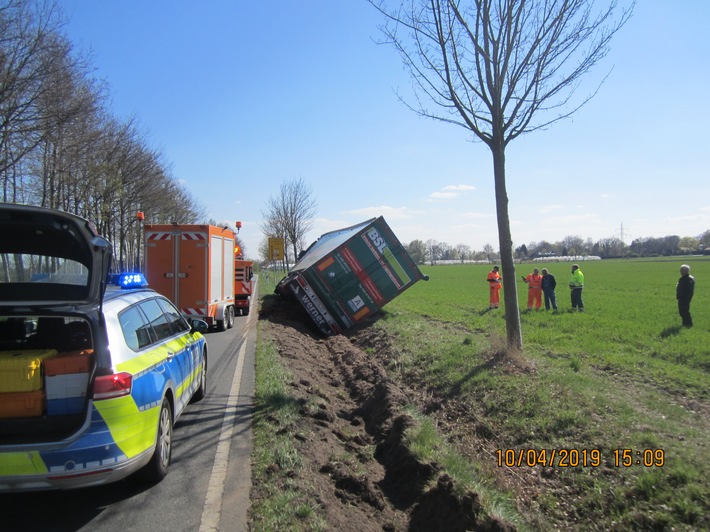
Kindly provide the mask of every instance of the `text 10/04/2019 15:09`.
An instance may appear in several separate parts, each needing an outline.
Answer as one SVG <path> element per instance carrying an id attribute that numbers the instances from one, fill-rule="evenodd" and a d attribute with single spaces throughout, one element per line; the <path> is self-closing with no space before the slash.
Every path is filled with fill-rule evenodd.
<path id="1" fill-rule="evenodd" d="M 496 449 L 497 467 L 599 467 L 604 464 L 615 467 L 630 467 L 634 465 L 648 467 L 662 467 L 665 463 L 665 451 L 661 449 L 646 449 L 642 450 L 624 449 L 612 449 L 610 455 L 611 460 L 607 461 L 602 460 L 604 453 L 599 449 Z"/>

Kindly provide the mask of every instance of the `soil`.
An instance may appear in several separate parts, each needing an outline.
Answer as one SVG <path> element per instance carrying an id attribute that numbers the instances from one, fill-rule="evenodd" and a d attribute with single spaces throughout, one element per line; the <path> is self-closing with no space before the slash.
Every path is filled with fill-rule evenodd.
<path id="1" fill-rule="evenodd" d="M 493 462 L 491 449 L 487 450 L 475 435 L 486 429 L 463 406 L 449 400 L 445 405 L 416 386 L 406 387 L 390 378 L 385 368 L 390 343 L 377 328 L 364 326 L 345 335 L 323 338 L 308 326 L 309 319 L 296 303 L 286 299 L 278 298 L 264 303 L 259 316 L 263 333 L 272 339 L 291 378 L 288 395 L 301 405 L 301 414 L 295 434 L 295 442 L 302 464 L 287 473 L 289 485 L 297 486 L 307 500 L 314 501 L 329 530 L 351 531 L 384 530 L 405 530 L 414 531 L 515 530 L 514 525 L 485 513 L 477 493 L 456 494 L 452 481 L 436 464 L 420 462 L 402 444 L 403 433 L 414 421 L 401 407 L 414 404 L 438 421 L 438 430 L 446 432 L 474 457 Z M 259 486 L 254 486 L 252 498 L 260 497 Z"/>

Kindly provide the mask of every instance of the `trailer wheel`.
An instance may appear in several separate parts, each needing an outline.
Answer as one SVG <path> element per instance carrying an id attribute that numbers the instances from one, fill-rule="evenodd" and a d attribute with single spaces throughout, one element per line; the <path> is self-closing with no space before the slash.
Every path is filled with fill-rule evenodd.
<path id="1" fill-rule="evenodd" d="M 234 321 L 234 308 L 231 306 L 225 308 L 222 320 L 216 320 L 217 330 L 222 332 L 233 327 Z"/>

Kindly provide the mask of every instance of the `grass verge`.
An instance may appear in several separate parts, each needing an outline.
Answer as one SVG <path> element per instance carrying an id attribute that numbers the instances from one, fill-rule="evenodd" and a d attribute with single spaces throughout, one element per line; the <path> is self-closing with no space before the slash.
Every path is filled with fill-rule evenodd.
<path id="1" fill-rule="evenodd" d="M 301 466 L 301 460 L 294 442 L 294 432 L 299 414 L 300 405 L 287 395 L 286 386 L 289 381 L 289 373 L 282 365 L 276 348 L 272 342 L 262 334 L 260 324 L 256 353 L 256 381 L 255 390 L 256 412 L 254 419 L 253 485 L 258 487 L 260 496 L 253 499 L 251 512 L 254 530 L 325 530 L 327 526 L 319 515 L 317 504 L 304 498 L 292 481 L 292 476 Z"/>

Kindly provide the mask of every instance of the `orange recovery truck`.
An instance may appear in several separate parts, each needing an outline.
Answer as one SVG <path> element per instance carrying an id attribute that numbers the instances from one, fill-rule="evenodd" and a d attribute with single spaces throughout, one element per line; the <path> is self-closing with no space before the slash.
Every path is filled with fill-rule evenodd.
<path id="1" fill-rule="evenodd" d="M 253 262 L 242 258 L 238 245 L 235 251 L 235 281 L 234 285 L 235 301 L 235 307 L 237 311 L 241 311 L 241 316 L 249 315 L 251 298 L 253 286 Z"/>
<path id="2" fill-rule="evenodd" d="M 231 229 L 208 225 L 176 224 L 146 224 L 144 229 L 145 241 L 145 275 L 151 288 L 168 297 L 188 318 L 199 318 L 221 331 L 233 327 L 237 306 L 244 314 L 248 314 L 251 291 L 251 268 L 249 268 L 249 293 L 246 297 L 241 286 L 239 296 L 235 297 L 237 266 L 236 256 L 237 250 L 236 235 Z"/>

